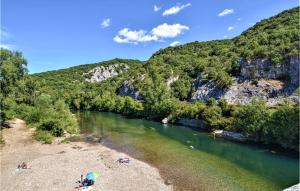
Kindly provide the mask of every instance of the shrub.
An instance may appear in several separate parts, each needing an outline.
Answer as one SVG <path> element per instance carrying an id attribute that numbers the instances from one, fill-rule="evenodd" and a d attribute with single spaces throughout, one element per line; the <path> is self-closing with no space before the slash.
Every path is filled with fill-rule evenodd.
<path id="1" fill-rule="evenodd" d="M 27 122 L 31 124 L 34 123 L 38 123 L 42 118 L 43 113 L 37 108 L 33 107 L 30 107 L 27 112 L 29 113 L 23 113 L 23 114 L 25 118 L 24 118 Z"/>
<path id="2" fill-rule="evenodd" d="M 33 138 L 38 141 L 43 143 L 44 144 L 51 144 L 53 140 L 53 136 L 47 131 L 37 130 L 39 131 L 35 131 L 34 135 L 33 133 Z"/>
<path id="3" fill-rule="evenodd" d="M 272 115 L 271 120 L 270 131 L 271 137 L 270 142 L 272 142 L 276 143 L 280 145 L 284 148 L 291 148 L 299 151 L 299 106 L 292 106 L 285 104 L 287 105 L 279 106 L 279 108 Z"/>
<path id="4" fill-rule="evenodd" d="M 211 106 L 204 110 L 204 112 L 202 114 L 203 119 L 204 119 L 207 124 L 209 128 L 215 128 L 219 127 L 219 126 L 221 122 L 222 116 L 222 111 L 220 107 L 216 106 Z"/>
<path id="5" fill-rule="evenodd" d="M 0 115 L 0 121 L 1 123 L 5 121 L 6 120 L 11 119 L 15 116 L 15 112 L 16 102 L 12 99 L 14 98 L 8 97 L 3 99 L 2 95 L 0 101 L 1 101 L 0 106 L 1 110 L 0 108 L 1 117 Z"/>
<path id="6" fill-rule="evenodd" d="M 64 134 L 64 130 L 61 123 L 59 121 L 51 119 L 48 120 L 43 122 L 38 126 L 38 129 L 43 131 L 47 131 L 51 132 L 52 135 L 58 137 L 63 135 Z"/>
<path id="7" fill-rule="evenodd" d="M 187 77 L 183 78 L 181 78 L 178 80 L 172 83 L 171 86 L 172 94 L 177 98 L 181 100 L 186 100 L 188 97 L 191 90 L 191 83 Z"/>
<path id="8" fill-rule="evenodd" d="M 266 134 L 268 134 L 268 128 L 267 126 L 270 119 L 270 112 L 267 107 L 265 102 L 261 100 L 258 100 L 254 99 L 251 103 L 251 104 L 244 106 L 237 115 L 237 121 L 235 125 L 237 129 L 239 129 L 243 131 L 246 135 L 251 136 L 257 141 L 263 141 Z"/>

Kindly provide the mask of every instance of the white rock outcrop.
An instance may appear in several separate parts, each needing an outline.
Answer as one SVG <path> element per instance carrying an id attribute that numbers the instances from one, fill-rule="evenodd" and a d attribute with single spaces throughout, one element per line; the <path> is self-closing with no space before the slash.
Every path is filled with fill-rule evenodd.
<path id="1" fill-rule="evenodd" d="M 166 85 L 167 83 L 167 88 L 170 89 L 171 84 L 175 82 L 179 79 L 179 78 L 178 74 L 177 76 L 171 76 L 168 80 L 167 78 Z"/>
<path id="2" fill-rule="evenodd" d="M 117 63 L 119 64 L 114 64 L 106 66 L 102 66 L 96 67 L 86 73 L 83 74 L 83 76 L 87 76 L 91 75 L 92 76 L 85 80 L 91 82 L 93 83 L 96 82 L 100 82 L 108 79 L 109 78 L 116 76 L 123 72 L 127 71 L 129 68 L 130 67 L 126 64 L 122 63 Z"/>

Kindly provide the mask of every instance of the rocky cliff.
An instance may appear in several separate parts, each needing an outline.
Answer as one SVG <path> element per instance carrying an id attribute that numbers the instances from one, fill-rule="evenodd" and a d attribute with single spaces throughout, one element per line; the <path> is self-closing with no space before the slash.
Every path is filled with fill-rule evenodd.
<path id="1" fill-rule="evenodd" d="M 116 76 L 121 73 L 128 70 L 129 68 L 130 67 L 126 64 L 122 63 L 117 63 L 119 64 L 113 64 L 105 66 L 96 67 L 86 73 L 83 73 L 83 76 L 86 77 L 86 81 L 92 82 L 100 82 L 108 79 L 109 78 Z"/>
<path id="2" fill-rule="evenodd" d="M 285 98 L 290 98 L 291 100 L 299 103 L 299 97 L 294 92 L 299 86 L 299 55 L 291 55 L 280 65 L 274 65 L 267 59 L 256 59 L 249 61 L 242 59 L 240 61 L 240 76 L 235 77 L 233 85 L 226 89 L 216 86 L 213 81 L 201 81 L 201 74 L 197 78 L 194 85 L 196 91 L 192 94 L 191 101 L 202 100 L 206 101 L 211 97 L 218 99 L 223 97 L 231 104 L 248 104 L 255 96 L 266 100 L 268 105 L 272 106 L 284 102 Z"/>
<path id="3" fill-rule="evenodd" d="M 143 98 L 140 94 L 140 93 L 137 88 L 135 88 L 132 81 L 126 80 L 119 89 L 119 91 L 118 95 L 123 97 L 126 96 L 132 97 L 134 99 L 139 101 L 143 100 Z"/>
<path id="4" fill-rule="evenodd" d="M 289 56 L 286 60 L 286 61 L 279 65 L 273 65 L 269 59 L 255 59 L 248 61 L 241 59 L 240 63 L 241 71 L 241 76 L 245 79 L 271 79 L 290 80 L 289 82 L 293 85 L 299 86 L 299 55 L 292 55 L 294 56 Z"/>

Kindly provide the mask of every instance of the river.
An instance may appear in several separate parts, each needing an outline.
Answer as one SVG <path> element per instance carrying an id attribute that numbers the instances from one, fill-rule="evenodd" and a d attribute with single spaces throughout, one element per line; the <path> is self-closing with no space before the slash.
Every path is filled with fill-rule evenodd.
<path id="1" fill-rule="evenodd" d="M 196 131 L 186 127 L 174 125 L 164 125 L 156 122 L 140 119 L 128 119 L 119 115 L 110 113 L 85 111 L 77 113 L 82 133 L 101 138 L 101 144 L 128 154 L 135 158 L 146 162 L 158 168 L 163 178 L 174 185 L 177 190 L 200 190 L 209 191 L 213 190 L 236 191 L 270 191 L 281 190 L 299 182 L 299 165 L 298 158 L 278 153 L 273 153 L 264 147 L 254 146 L 227 141 L 220 139 L 215 139 L 208 133 Z"/>

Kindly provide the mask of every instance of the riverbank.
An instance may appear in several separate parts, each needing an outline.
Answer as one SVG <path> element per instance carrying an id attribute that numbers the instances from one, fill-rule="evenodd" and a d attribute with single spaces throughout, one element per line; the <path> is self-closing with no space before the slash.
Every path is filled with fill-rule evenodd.
<path id="1" fill-rule="evenodd" d="M 125 154 L 116 151 L 95 143 L 74 142 L 67 144 L 63 144 L 55 143 L 51 145 L 44 145 L 32 139 L 32 134 L 34 130 L 26 127 L 24 121 L 18 119 L 11 121 L 12 128 L 1 130 L 5 144 L 1 146 L 1 179 L 0 186 L 1 190 L 11 191 L 18 190 L 28 191 L 35 190 L 75 190 L 76 181 L 80 179 L 80 175 L 92 171 L 97 171 L 100 175 L 93 187 L 96 190 L 160 190 L 173 190 L 172 186 L 166 186 L 157 169 L 141 161 L 131 158 Z M 16 166 L 23 161 L 25 161 L 31 168 L 27 170 L 20 171 L 16 171 Z M 129 165 L 123 164 L 119 164 L 115 161 L 120 157 L 129 157 L 131 161 Z"/>

